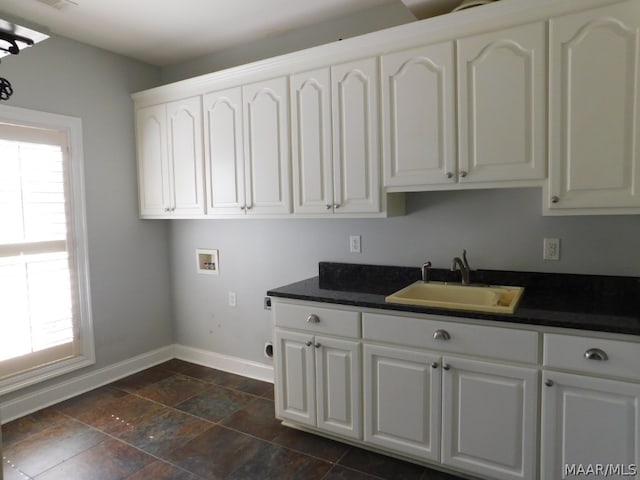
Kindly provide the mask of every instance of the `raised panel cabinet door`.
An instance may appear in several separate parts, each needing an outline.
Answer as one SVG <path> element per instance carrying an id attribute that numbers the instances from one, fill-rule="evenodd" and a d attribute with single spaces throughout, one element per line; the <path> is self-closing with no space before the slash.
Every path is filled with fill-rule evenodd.
<path id="1" fill-rule="evenodd" d="M 455 68 L 453 42 L 449 42 L 381 56 L 382 86 L 381 90 L 382 106 L 383 158 L 384 186 L 410 186 L 449 183 L 454 183 L 457 161 L 455 98 Z"/>
<path id="2" fill-rule="evenodd" d="M 606 476 L 603 471 L 596 478 L 609 478 L 613 479 L 638 478 L 639 473 L 636 469 L 635 475 L 630 470 L 633 465 L 640 466 L 640 385 L 636 384 L 564 373 L 544 372 L 542 389 L 541 480 L 554 480 L 568 478 L 583 478 L 587 476 L 584 469 L 601 465 L 607 468 Z"/>
<path id="3" fill-rule="evenodd" d="M 245 163 L 245 193 L 247 214 L 288 214 L 291 210 L 289 159 L 289 135 L 288 78 L 283 77 L 242 87 L 244 123 Z"/>
<path id="4" fill-rule="evenodd" d="M 314 341 L 316 369 L 317 416 L 318 427 L 324 430 L 344 436 L 356 439 L 362 439 L 362 412 L 360 343 L 324 337 L 316 336 Z"/>
<path id="5" fill-rule="evenodd" d="M 290 76 L 290 87 L 292 159 L 294 213 L 332 213 L 334 201 L 333 194 L 333 177 L 331 115 L 331 93 L 330 70 L 326 68 Z"/>
<path id="6" fill-rule="evenodd" d="M 204 124 L 205 166 L 207 205 L 207 215 L 234 215 L 243 214 L 246 206 L 245 197 L 245 182 L 243 144 L 242 95 L 241 87 L 210 93 L 203 95 Z"/>
<path id="7" fill-rule="evenodd" d="M 537 478 L 536 473 L 538 374 L 536 369 L 516 367 L 450 357 L 444 357 L 443 361 L 442 438 L 442 463 L 450 466 L 498 480 L 533 480 Z"/>
<path id="8" fill-rule="evenodd" d="M 356 213 L 379 212 L 381 199 L 378 117 L 378 82 L 377 59 L 372 58 L 331 67 L 331 93 L 332 97 L 334 184 L 335 213 Z"/>
<path id="9" fill-rule="evenodd" d="M 137 157 L 139 192 L 139 208 L 141 217 L 147 217 L 170 216 L 170 197 L 166 111 L 166 104 L 140 108 L 136 113 Z"/>
<path id="10" fill-rule="evenodd" d="M 508 29 L 465 38 L 457 41 L 459 116 L 459 161 L 458 178 L 461 183 L 540 179 L 546 178 L 546 26 L 544 21 Z"/>
<path id="11" fill-rule="evenodd" d="M 440 356 L 404 348 L 395 348 L 364 344 L 364 439 L 367 443 L 419 459 L 440 461 L 441 384 Z"/>
<path id="12" fill-rule="evenodd" d="M 274 353 L 276 386 L 275 399 L 276 415 L 283 419 L 288 419 L 305 425 L 316 426 L 316 402 L 315 379 L 315 367 L 313 339 L 312 335 L 291 332 L 275 329 L 275 346 Z"/>
<path id="13" fill-rule="evenodd" d="M 636 0 L 552 19 L 549 23 L 550 115 L 549 188 L 545 200 L 546 207 L 550 209 L 602 208 L 606 214 L 606 208 L 640 207 L 640 163 L 639 84 L 640 9 Z"/>
<path id="14" fill-rule="evenodd" d="M 167 122 L 170 174 L 171 181 L 172 213 L 176 216 L 184 215 L 189 216 L 204 214 L 205 207 L 203 173 L 204 166 L 203 151 L 203 138 L 201 104 L 201 96 L 184 99 L 167 104 Z"/>

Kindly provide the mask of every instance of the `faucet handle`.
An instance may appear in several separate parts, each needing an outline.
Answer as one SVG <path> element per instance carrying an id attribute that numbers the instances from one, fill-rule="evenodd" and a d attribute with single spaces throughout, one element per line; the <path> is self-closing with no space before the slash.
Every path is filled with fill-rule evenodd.
<path id="1" fill-rule="evenodd" d="M 466 249 L 464 249 L 462 258 L 463 262 L 464 265 L 467 270 L 470 270 L 470 267 L 467 258 L 467 253 Z"/>

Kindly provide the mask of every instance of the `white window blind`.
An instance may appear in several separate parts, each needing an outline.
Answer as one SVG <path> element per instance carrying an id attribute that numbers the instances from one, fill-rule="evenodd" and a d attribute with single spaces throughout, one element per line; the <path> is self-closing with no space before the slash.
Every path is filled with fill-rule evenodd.
<path id="1" fill-rule="evenodd" d="M 92 335 L 88 320 L 87 295 L 87 278 L 78 267 L 86 258 L 78 258 L 86 249 L 76 247 L 85 240 L 73 214 L 83 210 L 74 208 L 74 189 L 69 142 L 69 131 L 0 122 L 0 392 L 29 384 L 62 372 L 59 367 L 66 371 L 75 364 L 93 362 L 93 342 L 86 343 L 87 335 Z"/>

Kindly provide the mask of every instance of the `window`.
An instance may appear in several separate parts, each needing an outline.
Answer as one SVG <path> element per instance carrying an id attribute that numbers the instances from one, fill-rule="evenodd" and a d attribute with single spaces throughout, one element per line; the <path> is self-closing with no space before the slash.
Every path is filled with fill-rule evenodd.
<path id="1" fill-rule="evenodd" d="M 81 121 L 76 118 L 2 106 L 0 110 L 0 395 L 95 362 L 94 354 L 89 289 L 84 205 L 82 139 Z"/>

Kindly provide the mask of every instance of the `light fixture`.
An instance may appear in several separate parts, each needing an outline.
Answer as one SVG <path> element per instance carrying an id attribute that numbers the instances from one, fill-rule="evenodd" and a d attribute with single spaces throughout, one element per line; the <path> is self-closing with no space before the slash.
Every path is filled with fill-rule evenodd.
<path id="1" fill-rule="evenodd" d="M 34 30 L 0 19 L 0 57 L 8 55 L 18 55 L 22 49 L 29 47 L 40 41 L 50 37 L 49 36 Z M 5 78 L 0 77 L 0 101 L 5 101 L 9 99 L 13 93 L 13 88 L 10 82 Z"/>

